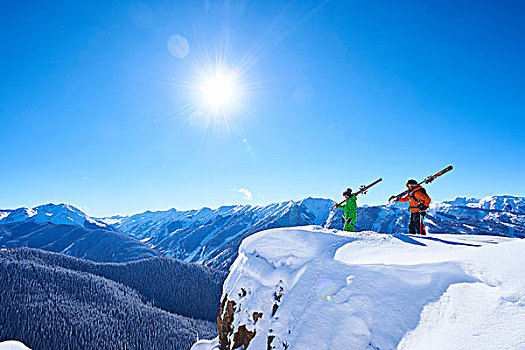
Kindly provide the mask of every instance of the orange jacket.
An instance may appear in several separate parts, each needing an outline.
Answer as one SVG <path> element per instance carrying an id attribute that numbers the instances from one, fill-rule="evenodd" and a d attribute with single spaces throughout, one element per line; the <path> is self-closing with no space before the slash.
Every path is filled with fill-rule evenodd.
<path id="1" fill-rule="evenodd" d="M 421 186 L 418 186 L 413 190 L 406 196 L 399 199 L 400 202 L 410 202 L 410 211 L 414 213 L 421 211 L 418 207 L 419 204 L 423 204 L 427 209 L 431 201 L 430 197 L 426 194 Z M 426 212 L 426 209 L 422 210 Z"/>

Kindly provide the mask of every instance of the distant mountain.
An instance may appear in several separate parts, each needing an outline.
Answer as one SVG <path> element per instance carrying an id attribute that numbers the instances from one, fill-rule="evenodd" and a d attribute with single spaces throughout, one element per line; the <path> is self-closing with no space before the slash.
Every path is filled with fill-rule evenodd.
<path id="1" fill-rule="evenodd" d="M 299 202 L 291 201 L 263 206 L 225 206 L 214 210 L 207 208 L 188 211 L 179 211 L 172 209 L 167 211 L 147 212 L 127 217 L 119 216 L 97 220 L 113 225 L 123 231 L 128 232 L 167 255 L 188 261 L 199 262 L 216 268 L 227 269 L 236 257 L 239 245 L 244 238 L 257 232 L 271 228 L 311 225 L 321 225 L 330 228 L 342 229 L 341 210 L 335 210 L 330 216 L 330 208 L 336 202 L 326 199 L 308 198 Z M 430 233 L 484 234 L 525 238 L 525 197 L 491 196 L 482 199 L 470 198 L 458 198 L 452 201 L 433 203 L 428 214 L 427 223 Z M 407 231 L 409 213 L 406 204 L 399 204 L 384 206 L 361 206 L 358 210 L 358 220 L 356 226 L 358 230 L 371 230 L 384 233 L 402 233 Z"/>
<path id="2" fill-rule="evenodd" d="M 124 262 L 153 257 L 160 255 L 157 251 L 133 237 L 124 233 L 99 229 L 95 229 L 72 225 L 41 223 L 30 221 L 18 222 L 0 225 L 0 248 L 11 248 L 24 247 L 37 248 L 99 262 Z"/>
<path id="3" fill-rule="evenodd" d="M 202 262 L 209 266 L 225 269 L 231 264 L 237 255 L 237 249 L 242 239 L 254 233 L 270 228 L 296 226 L 315 224 L 321 225 L 325 223 L 330 213 L 330 208 L 334 202 L 328 199 L 320 199 L 308 198 L 299 202 L 291 201 L 263 206 L 224 206 L 214 210 L 207 208 L 188 211 L 179 211 L 172 209 L 167 211 L 147 212 L 127 217 L 117 216 L 98 220 L 115 226 L 125 232 L 129 232 L 144 242 L 154 247 L 166 255 L 192 262 Z"/>
<path id="4" fill-rule="evenodd" d="M 198 265 L 192 265 L 167 258 L 155 258 L 129 263 L 96 263 L 35 249 L 22 248 L 18 249 L 0 249 L 0 340 L 18 339 L 33 349 L 182 349 L 186 350 L 200 337 L 214 337 L 218 334 L 215 322 L 224 274 Z M 199 320 L 179 315 L 174 311 L 203 316 L 214 321 Z"/>
<path id="5" fill-rule="evenodd" d="M 32 208 L 20 208 L 12 210 L 0 210 L 0 224 L 4 224 L 20 222 L 32 222 L 43 223 L 62 224 L 82 226 L 87 228 L 98 229 L 103 229 L 111 231 L 116 231 L 116 229 L 110 225 L 92 218 L 88 216 L 77 208 L 66 204 L 54 204 L 50 203 Z"/>

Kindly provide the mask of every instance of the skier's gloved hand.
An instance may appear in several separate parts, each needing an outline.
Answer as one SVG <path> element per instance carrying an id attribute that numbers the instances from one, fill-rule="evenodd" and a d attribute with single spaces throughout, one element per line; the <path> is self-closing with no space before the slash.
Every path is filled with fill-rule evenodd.
<path id="1" fill-rule="evenodd" d="M 419 204 L 418 207 L 418 208 L 420 211 L 424 211 L 428 209 L 428 206 L 427 206 L 423 204 Z"/>
<path id="2" fill-rule="evenodd" d="M 394 195 L 389 198 L 389 202 L 392 203 L 397 201 L 397 199 L 395 195 Z"/>

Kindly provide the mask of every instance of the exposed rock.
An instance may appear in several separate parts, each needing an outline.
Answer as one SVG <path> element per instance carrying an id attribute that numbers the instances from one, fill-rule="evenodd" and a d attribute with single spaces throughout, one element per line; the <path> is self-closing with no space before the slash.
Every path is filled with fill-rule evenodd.
<path id="1" fill-rule="evenodd" d="M 274 304 L 272 310 L 272 317 L 274 316 L 279 307 L 279 306 L 278 304 Z"/>
<path id="2" fill-rule="evenodd" d="M 242 325 L 238 327 L 237 331 L 234 335 L 234 342 L 232 350 L 240 348 L 245 349 L 247 348 L 251 340 L 255 337 L 256 333 L 256 330 L 250 331 L 247 330 L 245 325 Z M 221 349 L 222 350 L 222 346 Z"/>
<path id="3" fill-rule="evenodd" d="M 262 318 L 263 314 L 262 312 L 253 312 L 253 316 L 254 324 L 256 324 L 259 318 Z"/>
<path id="4" fill-rule="evenodd" d="M 267 350 L 271 350 L 276 348 L 272 345 L 272 343 L 273 339 L 274 341 L 275 336 L 273 335 L 269 335 L 268 337 L 267 346 Z"/>
<path id="5" fill-rule="evenodd" d="M 233 332 L 233 327 L 232 325 L 234 317 L 234 313 L 236 309 L 236 302 L 228 300 L 228 294 L 225 294 L 220 306 L 219 313 L 217 320 L 219 337 L 219 341 L 221 350 L 230 350 L 230 336 Z"/>
<path id="6" fill-rule="evenodd" d="M 281 298 L 283 294 L 283 287 L 281 286 L 279 286 L 279 290 L 274 293 L 274 297 L 276 301 L 280 302 L 281 300 Z"/>
<path id="7" fill-rule="evenodd" d="M 246 328 L 246 325 L 241 325 L 234 330 L 233 324 L 235 313 L 237 310 L 237 306 L 236 302 L 232 300 L 228 300 L 228 294 L 225 294 L 221 302 L 219 312 L 217 319 L 219 338 L 220 349 L 223 350 L 246 349 L 251 341 L 256 335 L 256 330 L 250 331 Z M 253 312 L 254 325 L 263 316 L 263 312 Z M 233 338 L 233 346 L 231 343 Z"/>

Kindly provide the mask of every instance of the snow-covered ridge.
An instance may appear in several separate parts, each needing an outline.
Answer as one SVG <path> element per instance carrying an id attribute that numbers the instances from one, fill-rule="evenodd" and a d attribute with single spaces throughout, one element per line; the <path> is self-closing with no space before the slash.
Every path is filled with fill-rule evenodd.
<path id="1" fill-rule="evenodd" d="M 334 204 L 334 200 L 318 198 L 307 198 L 300 201 L 289 201 L 270 204 L 265 206 L 255 205 L 244 205 L 222 206 L 216 209 L 205 207 L 198 209 L 184 211 L 180 211 L 174 208 L 163 211 L 149 211 L 129 216 L 116 216 L 100 218 L 96 219 L 109 224 L 116 225 L 124 231 L 133 232 L 133 227 L 139 224 L 149 222 L 159 224 L 176 221 L 183 223 L 183 226 L 188 226 L 196 222 L 206 223 L 218 216 L 224 216 L 236 214 L 241 214 L 249 212 L 255 214 L 258 218 L 263 219 L 271 215 L 273 216 L 283 212 L 287 209 L 294 205 L 304 206 L 314 215 L 320 224 L 328 218 L 330 207 Z"/>
<path id="2" fill-rule="evenodd" d="M 522 329 L 525 319 L 525 272 L 522 268 L 525 263 L 525 240 L 492 236 L 458 235 L 432 235 L 428 236 L 390 235 L 367 232 L 351 234 L 311 226 L 307 227 L 266 230 L 245 238 L 239 249 L 239 254 L 224 285 L 219 324 L 219 339 L 195 344 L 192 350 L 231 349 L 243 347 L 248 350 L 267 349 L 289 350 L 310 349 L 469 349 L 525 349 L 525 344 Z"/>
<path id="3" fill-rule="evenodd" d="M 525 214 L 525 198 L 507 195 L 503 195 L 499 196 L 488 196 L 480 199 L 476 198 L 458 197 L 451 201 L 447 201 L 439 202 L 430 206 L 435 209 L 438 208 L 454 207 L 465 208 L 482 209 L 494 211 L 510 212 L 520 214 Z"/>
<path id="4" fill-rule="evenodd" d="M 81 226 L 89 228 L 98 228 L 114 230 L 111 226 L 101 221 L 92 218 L 88 216 L 83 212 L 77 208 L 73 206 L 61 203 L 62 204 L 54 204 L 50 203 L 32 208 L 20 208 L 8 211 L 0 211 L 0 224 L 4 224 L 27 221 L 42 223 L 64 224 Z"/>

